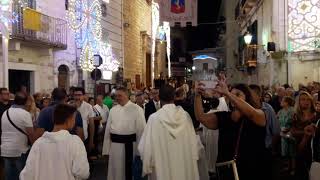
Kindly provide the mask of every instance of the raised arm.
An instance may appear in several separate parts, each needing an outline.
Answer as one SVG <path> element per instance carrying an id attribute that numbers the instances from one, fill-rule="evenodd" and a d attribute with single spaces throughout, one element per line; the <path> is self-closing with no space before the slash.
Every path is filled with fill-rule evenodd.
<path id="1" fill-rule="evenodd" d="M 204 113 L 202 102 L 202 99 L 200 94 L 198 92 L 196 96 L 195 94 L 194 107 L 195 115 L 196 119 L 200 122 L 205 126 L 210 129 L 217 129 L 218 127 L 218 121 L 217 116 L 213 113 Z M 200 91 L 202 90 L 197 90 Z"/>
<path id="2" fill-rule="evenodd" d="M 260 109 L 256 109 L 240 98 L 233 94 L 228 91 L 229 92 L 225 93 L 226 97 L 230 100 L 241 113 L 247 117 L 257 125 L 262 127 L 266 126 L 266 120 L 264 112 Z"/>
<path id="3" fill-rule="evenodd" d="M 234 104 L 235 108 L 237 109 L 250 120 L 254 123 L 259 126 L 264 127 L 266 126 L 266 121 L 265 114 L 261 109 L 257 109 L 253 107 L 245 101 L 240 98 L 236 95 L 232 94 L 229 90 L 225 80 L 225 77 L 221 77 L 221 79 L 218 86 L 215 90 L 217 92 L 222 94 L 227 97 L 232 104 Z"/>

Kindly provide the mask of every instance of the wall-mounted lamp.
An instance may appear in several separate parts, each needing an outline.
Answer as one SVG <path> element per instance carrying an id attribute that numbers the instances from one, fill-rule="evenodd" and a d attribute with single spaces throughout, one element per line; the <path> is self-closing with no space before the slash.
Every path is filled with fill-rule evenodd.
<path id="1" fill-rule="evenodd" d="M 253 37 L 249 32 L 247 32 L 244 37 L 244 40 L 247 45 L 250 45 L 252 40 L 252 36 Z"/>

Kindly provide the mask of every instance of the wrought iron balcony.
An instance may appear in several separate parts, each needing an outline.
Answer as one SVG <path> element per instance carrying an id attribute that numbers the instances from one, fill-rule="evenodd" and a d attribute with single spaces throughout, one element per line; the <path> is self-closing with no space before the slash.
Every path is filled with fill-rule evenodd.
<path id="1" fill-rule="evenodd" d="M 47 46 L 49 47 L 65 49 L 67 48 L 67 30 L 68 26 L 66 21 L 64 20 L 48 16 L 37 12 L 40 17 L 41 29 L 36 31 L 27 29 L 24 26 L 24 20 L 25 22 L 24 15 L 23 16 L 24 11 L 20 6 L 17 5 L 13 6 L 13 12 L 17 15 L 18 19 L 18 21 L 12 24 L 12 27 L 11 38 L 16 39 L 22 40 L 28 42 L 34 43 Z"/>

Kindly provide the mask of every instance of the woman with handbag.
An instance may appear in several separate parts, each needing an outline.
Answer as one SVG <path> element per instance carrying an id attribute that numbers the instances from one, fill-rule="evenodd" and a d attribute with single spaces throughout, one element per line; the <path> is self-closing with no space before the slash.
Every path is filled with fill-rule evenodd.
<path id="1" fill-rule="evenodd" d="M 264 165 L 266 161 L 265 154 L 266 154 L 265 143 L 266 120 L 264 112 L 258 108 L 252 96 L 252 92 L 247 85 L 241 84 L 235 86 L 229 91 L 224 77 L 222 76 L 217 87 L 214 91 L 219 93 L 226 97 L 231 104 L 231 111 L 227 112 L 221 112 L 205 114 L 203 111 L 201 96 L 205 89 L 198 88 L 196 97 L 195 98 L 195 112 L 197 120 L 210 129 L 219 129 L 219 140 L 218 161 L 220 165 L 232 163 L 234 170 L 234 175 L 226 174 L 228 175 L 223 175 L 222 180 L 228 179 L 253 180 L 262 180 L 266 178 L 265 174 L 271 172 L 265 172 Z"/>

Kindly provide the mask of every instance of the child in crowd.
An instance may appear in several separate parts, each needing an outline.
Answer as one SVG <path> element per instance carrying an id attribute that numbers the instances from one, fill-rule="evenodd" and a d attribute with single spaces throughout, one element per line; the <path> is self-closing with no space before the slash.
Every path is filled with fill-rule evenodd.
<path id="1" fill-rule="evenodd" d="M 279 111 L 278 116 L 280 124 L 281 130 L 281 153 L 283 157 L 288 158 L 289 158 L 289 165 L 288 170 L 290 170 L 290 174 L 294 175 L 295 163 L 295 145 L 294 141 L 290 135 L 290 130 L 292 126 L 292 122 L 294 114 L 294 109 L 293 107 L 295 102 L 293 98 L 288 96 L 287 96 L 285 97 L 284 97 L 281 103 L 281 105 L 282 109 Z"/>
<path id="2" fill-rule="evenodd" d="M 63 179 L 87 179 L 89 176 L 89 165 L 86 152 L 85 147 L 81 139 L 75 135 L 71 135 L 68 130 L 70 130 L 74 127 L 77 108 L 64 104 L 58 104 L 55 109 L 53 114 L 54 122 L 54 128 L 52 132 L 45 132 L 33 145 L 27 160 L 26 165 L 20 175 L 20 180 L 40 180 L 44 179 L 48 180 Z"/>

